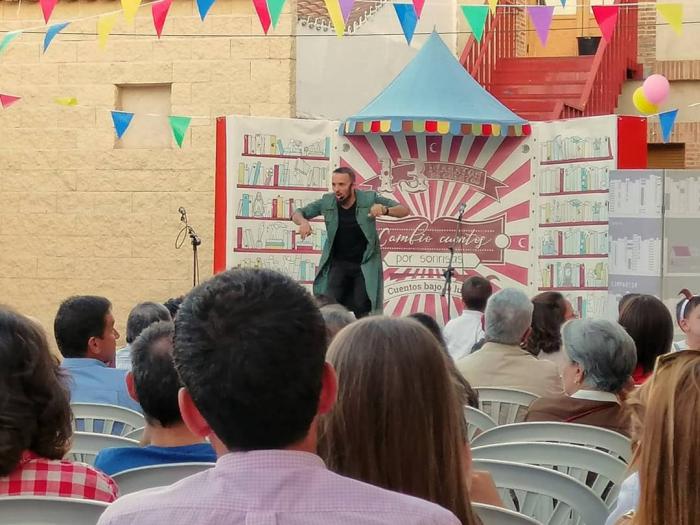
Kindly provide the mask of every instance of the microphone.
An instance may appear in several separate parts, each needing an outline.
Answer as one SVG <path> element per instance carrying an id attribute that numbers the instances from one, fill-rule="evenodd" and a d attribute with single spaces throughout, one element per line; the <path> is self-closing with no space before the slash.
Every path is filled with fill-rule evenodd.
<path id="1" fill-rule="evenodd" d="M 460 218 L 464 213 L 465 213 L 467 205 L 464 201 L 459 207 L 458 210 Z"/>
<path id="2" fill-rule="evenodd" d="M 179 206 L 178 211 L 181 215 L 181 222 L 187 222 L 187 218 L 186 211 L 184 207 L 180 207 Z"/>

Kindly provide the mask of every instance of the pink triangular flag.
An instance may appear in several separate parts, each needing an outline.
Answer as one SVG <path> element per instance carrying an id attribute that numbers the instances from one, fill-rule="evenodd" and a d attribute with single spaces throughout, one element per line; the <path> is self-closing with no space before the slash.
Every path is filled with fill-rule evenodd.
<path id="1" fill-rule="evenodd" d="M 0 94 L 0 103 L 2 106 L 4 110 L 16 102 L 21 99 L 21 97 L 4 94 Z"/>
<path id="2" fill-rule="evenodd" d="M 152 4 L 152 15 L 154 26 L 156 30 L 158 38 L 160 38 L 162 33 L 163 27 L 167 17 L 170 8 L 173 0 L 162 0 Z"/>
<path id="3" fill-rule="evenodd" d="M 619 6 L 593 6 L 592 9 L 594 15 L 600 29 L 603 37 L 607 42 L 611 41 L 615 29 L 619 11 Z"/>
<path id="4" fill-rule="evenodd" d="M 347 24 L 349 18 L 352 11 L 353 5 L 354 7 L 355 0 L 339 0 L 340 7 L 343 17 L 345 23 Z"/>
<path id="5" fill-rule="evenodd" d="M 552 21 L 554 6 L 528 6 L 527 11 L 534 26 L 537 34 L 543 46 L 546 46 L 549 32 Z"/>
<path id="6" fill-rule="evenodd" d="M 55 6 L 56 6 L 58 0 L 39 0 L 43 15 L 46 24 L 50 18 Z"/>
<path id="7" fill-rule="evenodd" d="M 268 6 L 266 0 L 253 0 L 254 7 L 259 18 L 262 27 L 265 34 L 267 34 L 271 24 L 271 18 Z"/>
<path id="8" fill-rule="evenodd" d="M 417 17 L 420 18 L 424 6 L 425 0 L 413 0 L 413 4 Z"/>

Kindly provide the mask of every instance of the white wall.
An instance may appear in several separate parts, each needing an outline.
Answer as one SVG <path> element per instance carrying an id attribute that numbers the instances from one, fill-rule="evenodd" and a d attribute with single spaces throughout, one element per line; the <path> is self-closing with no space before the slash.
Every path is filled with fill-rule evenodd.
<path id="1" fill-rule="evenodd" d="M 661 61 L 674 60 L 700 60 L 700 46 L 697 45 L 700 33 L 700 0 L 673 0 L 674 2 L 683 4 L 683 33 L 681 37 L 677 35 L 661 16 L 657 14 L 656 41 L 656 59 Z"/>

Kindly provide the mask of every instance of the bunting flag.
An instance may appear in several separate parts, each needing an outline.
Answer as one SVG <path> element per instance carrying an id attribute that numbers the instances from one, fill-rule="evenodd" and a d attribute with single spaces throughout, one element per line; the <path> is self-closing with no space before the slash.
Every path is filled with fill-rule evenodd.
<path id="1" fill-rule="evenodd" d="M 656 6 L 657 11 L 661 16 L 680 37 L 683 33 L 683 5 L 679 3 L 674 4 L 670 3 L 666 4 L 657 3 Z"/>
<path id="2" fill-rule="evenodd" d="M 420 18 L 422 14 L 422 12 L 425 2 L 425 0 L 413 0 L 413 4 L 417 17 Z"/>
<path id="3" fill-rule="evenodd" d="M 153 22 L 158 38 L 160 39 L 165 21 L 172 3 L 172 0 L 160 0 L 152 5 L 152 14 Z"/>
<path id="4" fill-rule="evenodd" d="M 44 39 L 43 48 L 43 52 L 45 53 L 55 36 L 66 27 L 71 23 L 69 22 L 55 24 L 49 27 L 46 32 Z"/>
<path id="5" fill-rule="evenodd" d="M 407 42 L 410 45 L 414 34 L 417 23 L 417 14 L 413 4 L 403 3 L 395 3 L 393 4 Z"/>
<path id="6" fill-rule="evenodd" d="M 8 47 L 10 43 L 18 37 L 23 31 L 13 31 L 5 34 L 5 35 L 0 43 L 0 54 Z"/>
<path id="7" fill-rule="evenodd" d="M 660 125 L 662 130 L 663 142 L 668 143 L 670 139 L 672 132 L 678 113 L 678 108 L 673 110 L 667 111 L 659 114 Z"/>
<path id="8" fill-rule="evenodd" d="M 279 21 L 279 18 L 285 4 L 285 0 L 268 0 L 267 2 L 273 28 L 276 28 Z"/>
<path id="9" fill-rule="evenodd" d="M 497 6 L 499 0 L 488 0 L 488 5 L 491 12 L 491 13 L 495 15 Z"/>
<path id="10" fill-rule="evenodd" d="M 345 30 L 345 25 L 342 12 L 340 5 L 339 0 L 324 0 L 330 18 L 335 30 L 338 37 L 343 37 Z"/>
<path id="11" fill-rule="evenodd" d="M 48 23 L 52 13 L 58 1 L 59 0 L 39 0 L 45 23 Z"/>
<path id="12" fill-rule="evenodd" d="M 614 33 L 619 11 L 619 6 L 592 6 L 592 10 L 603 37 L 608 42 L 610 42 Z"/>
<path id="13" fill-rule="evenodd" d="M 475 5 L 462 5 L 461 8 L 463 14 L 469 25 L 474 36 L 479 43 L 483 36 L 485 24 L 489 10 L 489 6 Z"/>
<path id="14" fill-rule="evenodd" d="M 104 15 L 99 17 L 97 23 L 98 43 L 100 48 L 102 49 L 106 48 L 107 42 L 110 34 L 117 20 L 117 14 L 112 14 L 108 15 Z"/>
<path id="15" fill-rule="evenodd" d="M 562 8 L 565 8 L 566 6 L 567 0 L 560 0 Z"/>
<path id="16" fill-rule="evenodd" d="M 528 6 L 527 11 L 538 36 L 543 46 L 546 46 L 549 32 L 551 26 L 554 9 L 554 6 Z"/>
<path id="17" fill-rule="evenodd" d="M 253 0 L 253 4 L 264 32 L 267 36 L 271 23 L 271 18 L 269 9 L 266 0 Z"/>
<path id="18" fill-rule="evenodd" d="M 0 105 L 1 103 L 3 109 L 6 109 L 22 98 L 18 96 L 9 95 L 5 94 L 0 94 Z"/>
<path id="19" fill-rule="evenodd" d="M 197 0 L 197 6 L 201 21 L 205 21 L 204 20 L 215 1 L 216 0 Z"/>
<path id="20" fill-rule="evenodd" d="M 129 24 L 133 24 L 137 13 L 140 7 L 142 0 L 121 0 L 121 5 L 123 13 L 125 19 Z"/>
<path id="21" fill-rule="evenodd" d="M 125 112 L 119 111 L 111 111 L 111 114 L 116 134 L 118 139 L 121 139 L 123 135 L 126 131 L 129 126 L 134 115 L 134 113 Z"/>
<path id="22" fill-rule="evenodd" d="M 184 138 L 186 132 L 189 126 L 192 117 L 182 116 L 169 116 L 169 121 L 172 131 L 174 138 L 181 149 Z"/>
<path id="23" fill-rule="evenodd" d="M 76 106 L 78 105 L 78 101 L 77 97 L 62 97 L 54 99 L 57 104 L 67 106 Z"/>

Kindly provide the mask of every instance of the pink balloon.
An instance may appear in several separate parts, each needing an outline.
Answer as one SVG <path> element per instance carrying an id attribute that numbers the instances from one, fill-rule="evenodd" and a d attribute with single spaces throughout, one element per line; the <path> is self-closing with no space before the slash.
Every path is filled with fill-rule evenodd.
<path id="1" fill-rule="evenodd" d="M 670 90 L 670 85 L 668 80 L 663 75 L 655 74 L 648 77 L 643 84 L 643 91 L 647 100 L 653 104 L 659 105 L 663 103 L 668 97 Z"/>

